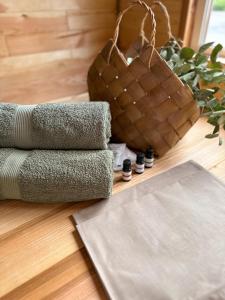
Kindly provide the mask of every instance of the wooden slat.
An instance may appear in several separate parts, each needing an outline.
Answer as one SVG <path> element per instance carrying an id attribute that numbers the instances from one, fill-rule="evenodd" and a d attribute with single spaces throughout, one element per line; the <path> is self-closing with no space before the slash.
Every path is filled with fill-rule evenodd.
<path id="1" fill-rule="evenodd" d="M 127 49 L 132 42 L 136 39 L 139 33 L 140 29 L 141 20 L 145 14 L 144 10 L 137 8 L 126 15 L 121 25 L 120 36 L 120 45 L 121 49 Z M 178 37 L 180 37 L 180 27 L 183 4 L 184 0 L 179 1 L 173 0 L 165 0 L 161 2 L 163 2 L 166 6 L 170 15 L 173 34 Z M 154 12 L 155 12 L 157 24 L 157 34 L 156 45 L 159 46 L 163 45 L 168 39 L 167 33 L 166 32 L 167 28 L 164 15 L 162 13 L 159 8 L 155 8 Z M 129 0 L 120 0 L 120 9 L 121 11 L 128 6 Z M 151 27 L 147 22 L 146 29 L 146 35 L 149 36 L 151 31 Z M 154 1 L 146 0 L 146 3 L 150 5 Z M 186 22 L 183 19 L 182 22 Z"/>
<path id="2" fill-rule="evenodd" d="M 31 0 L 0 0 L 0 11 L 7 12 L 19 12 L 23 11 L 27 12 L 34 11 L 44 11 L 61 10 L 65 11 L 66 10 L 86 10 L 95 9 L 96 11 L 109 10 L 114 9 L 116 5 L 114 0 L 107 0 L 107 5 L 105 5 L 105 0 L 94 0 L 96 1 L 90 0 Z"/>
<path id="3" fill-rule="evenodd" d="M 39 103 L 49 101 L 60 101 L 60 99 L 74 96 L 87 91 L 86 77 L 89 66 L 93 59 L 106 42 L 112 35 L 113 28 L 115 23 L 117 2 L 116 0 L 108 0 L 106 6 L 104 0 L 32 0 L 0 0 L 0 97 L 1 101 L 19 103 Z"/>
<path id="4" fill-rule="evenodd" d="M 83 51 L 78 52 L 78 51 L 73 52 L 71 49 L 61 50 L 50 52 L 36 53 L 28 55 L 12 56 L 8 57 L 0 58 L 0 66 L 1 64 L 0 73 L 0 77 L 16 74 L 27 71 L 38 66 L 54 62 L 61 61 L 69 59 L 76 59 L 83 58 L 87 59 L 91 55 L 92 51 L 96 51 L 96 45 L 92 45 L 94 46 L 90 48 L 89 54 L 84 48 Z"/>
<path id="5" fill-rule="evenodd" d="M 68 21 L 69 29 L 72 30 L 82 30 L 97 29 L 102 28 L 107 29 L 105 28 L 110 28 L 112 32 L 114 27 L 116 19 L 116 12 L 114 11 L 107 13 L 108 12 L 102 13 L 97 13 L 92 11 L 91 13 L 82 13 L 74 11 L 70 11 L 69 13 L 68 11 Z"/>
<path id="6" fill-rule="evenodd" d="M 72 205 L 56 214 L 29 227 L 17 234 L 8 237 L 0 242 L 0 263 L 1 261 L 0 274 L 1 281 L 0 288 L 0 295 L 3 295 L 29 280 L 33 277 L 52 266 L 79 249 L 79 244 L 75 239 L 73 232 L 74 228 L 73 224 L 68 217 L 73 213 L 76 208 L 76 205 Z M 12 278 L 9 281 L 8 278 Z"/>
<path id="7" fill-rule="evenodd" d="M 48 33 L 29 35 L 14 35 L 6 36 L 6 40 L 8 48 L 10 55 L 21 55 L 42 52 L 52 51 L 66 49 L 70 49 L 83 46 L 88 47 L 93 43 L 99 42 L 103 40 L 107 40 L 111 35 L 111 29 L 100 29 L 91 31 L 91 30 L 84 32 L 78 31 L 70 31 L 62 33 Z"/>
<path id="8" fill-rule="evenodd" d="M 0 240 L 4 239 L 12 233 L 18 232 L 18 231 L 22 230 L 24 226 L 30 226 L 34 223 L 39 222 L 42 218 L 46 218 L 60 210 L 65 206 L 58 204 L 51 205 L 33 204 L 25 203 L 17 201 L 5 201 L 1 203 L 0 216 L 1 223 L 0 224 Z"/>
<path id="9" fill-rule="evenodd" d="M 87 89 L 85 77 L 90 61 L 78 60 L 69 59 L 57 62 L 46 64 L 40 67 L 9 76 L 5 76 L 1 79 L 0 97 L 4 102 L 25 103 L 33 103 L 44 102 L 58 98 L 69 96 L 75 94 L 83 93 Z"/>
<path id="10" fill-rule="evenodd" d="M 210 172 L 212 172 L 212 173 L 223 181 L 225 181 L 225 158 L 223 161 L 215 165 L 211 168 L 210 167 Z"/>
<path id="11" fill-rule="evenodd" d="M 32 33 L 55 32 L 62 32 L 68 30 L 68 26 L 66 14 L 65 12 L 41 12 L 37 13 L 25 13 L 3 14 L 0 15 L 0 33 L 9 34 L 28 34 Z"/>
<path id="12" fill-rule="evenodd" d="M 87 299 L 98 299 L 100 300 L 107 299 L 98 277 L 94 270 L 93 266 L 85 250 L 83 249 L 69 256 L 48 270 L 42 273 L 19 288 L 2 298 L 2 300 L 19 299 L 57 299 L 80 299 L 78 300 Z M 45 287 L 50 286 L 46 295 Z"/>
<path id="13" fill-rule="evenodd" d="M 8 51 L 6 45 L 5 38 L 4 36 L 0 34 L 0 58 L 8 55 Z"/>

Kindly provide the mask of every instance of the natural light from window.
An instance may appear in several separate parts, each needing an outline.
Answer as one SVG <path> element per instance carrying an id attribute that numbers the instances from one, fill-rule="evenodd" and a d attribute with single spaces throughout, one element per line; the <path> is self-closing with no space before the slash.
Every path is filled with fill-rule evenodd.
<path id="1" fill-rule="evenodd" d="M 225 46 L 225 0 L 214 0 L 213 3 L 213 8 L 210 17 L 207 34 L 206 37 L 206 42 L 210 42 L 214 41 L 215 43 L 219 43 L 223 45 L 224 48 Z"/>

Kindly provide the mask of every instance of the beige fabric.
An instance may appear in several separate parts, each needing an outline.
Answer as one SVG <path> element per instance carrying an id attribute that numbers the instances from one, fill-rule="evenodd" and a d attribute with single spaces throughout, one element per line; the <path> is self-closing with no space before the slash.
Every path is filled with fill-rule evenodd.
<path id="1" fill-rule="evenodd" d="M 225 185 L 195 163 L 189 162 L 145 182 L 132 189 L 123 192 L 114 196 L 107 202 L 103 202 L 92 208 L 75 215 L 78 230 L 102 280 L 111 299 L 122 300 L 224 300 L 225 272 Z"/>

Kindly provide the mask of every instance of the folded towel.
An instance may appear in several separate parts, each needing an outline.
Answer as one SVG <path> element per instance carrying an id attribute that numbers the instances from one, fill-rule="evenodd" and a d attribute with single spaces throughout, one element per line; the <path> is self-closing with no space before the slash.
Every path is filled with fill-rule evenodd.
<path id="1" fill-rule="evenodd" d="M 4 104 L 0 104 L 0 147 L 13 147 L 25 149 L 87 149 L 107 149 L 107 144 L 111 135 L 111 126 L 110 124 L 111 118 L 109 106 L 106 102 L 86 102 L 88 103 L 66 104 L 52 104 L 30 105 Z"/>
<path id="2" fill-rule="evenodd" d="M 86 151 L 38 150 L 27 151 L 10 148 L 2 148 L 0 151 L 0 199 L 18 199 L 26 201 L 39 202 L 66 202 L 79 201 L 93 199 L 108 198 L 111 194 L 113 178 L 113 173 L 112 169 L 113 163 L 113 155 L 111 151 L 107 150 Z"/>

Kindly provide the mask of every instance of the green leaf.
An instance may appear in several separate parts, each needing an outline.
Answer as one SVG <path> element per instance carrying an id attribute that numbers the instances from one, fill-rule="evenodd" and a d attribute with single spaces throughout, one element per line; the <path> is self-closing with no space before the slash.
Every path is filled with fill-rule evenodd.
<path id="1" fill-rule="evenodd" d="M 165 60 L 167 56 L 167 50 L 163 49 L 162 48 L 160 52 L 161 58 L 162 56 Z"/>
<path id="2" fill-rule="evenodd" d="M 218 133 L 217 133 L 215 134 L 208 134 L 204 137 L 210 139 L 220 136 L 219 135 Z"/>
<path id="3" fill-rule="evenodd" d="M 205 101 L 201 100 L 197 102 L 199 107 L 205 107 L 206 104 Z"/>
<path id="4" fill-rule="evenodd" d="M 198 66 L 202 64 L 204 64 L 208 62 L 208 60 L 207 56 L 203 55 L 198 53 L 195 57 L 195 65 Z"/>
<path id="5" fill-rule="evenodd" d="M 174 72 L 178 75 L 185 74 L 183 73 L 188 73 L 191 69 L 191 64 L 186 63 L 184 64 L 183 65 L 179 67 L 175 67 L 174 70 Z"/>
<path id="6" fill-rule="evenodd" d="M 217 134 L 215 133 L 219 132 L 219 125 L 217 124 L 214 129 L 213 132 L 213 134 Z"/>
<path id="7" fill-rule="evenodd" d="M 188 60 L 192 58 L 195 53 L 195 51 L 191 48 L 187 47 L 183 47 L 185 48 L 182 48 L 180 53 L 180 57 L 186 60 Z"/>
<path id="8" fill-rule="evenodd" d="M 210 42 L 205 44 L 200 47 L 198 52 L 201 53 L 205 52 L 205 51 L 211 47 L 214 43 L 215 42 Z"/>
<path id="9" fill-rule="evenodd" d="M 210 68 L 220 70 L 224 69 L 223 68 L 223 64 L 219 62 L 215 62 L 215 63 L 210 62 Z"/>
<path id="10" fill-rule="evenodd" d="M 213 75 L 213 79 L 212 82 L 217 83 L 224 83 L 225 81 L 225 74 L 219 76 L 215 76 L 215 78 Z"/>
<path id="11" fill-rule="evenodd" d="M 170 46 L 167 50 L 167 55 L 166 60 L 169 61 L 174 53 L 175 53 L 175 50 L 171 47 Z"/>
<path id="12" fill-rule="evenodd" d="M 210 56 L 211 61 L 212 63 L 216 63 L 217 59 L 217 57 L 219 53 L 223 48 L 224 47 L 220 44 L 217 44 L 212 51 L 211 55 Z"/>
<path id="13" fill-rule="evenodd" d="M 180 79 L 184 81 L 192 80 L 195 76 L 195 72 L 194 71 L 181 76 Z"/>

